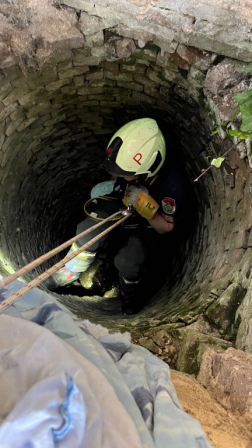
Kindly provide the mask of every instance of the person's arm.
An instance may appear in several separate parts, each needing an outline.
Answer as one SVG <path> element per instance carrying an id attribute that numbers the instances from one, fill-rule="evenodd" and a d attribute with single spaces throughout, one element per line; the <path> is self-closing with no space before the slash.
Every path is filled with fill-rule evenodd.
<path id="1" fill-rule="evenodd" d="M 159 213 L 155 213 L 155 214 L 152 219 L 149 219 L 148 221 L 152 228 L 156 230 L 159 234 L 164 234 L 169 232 L 173 230 L 175 224 L 173 223 L 168 223 Z"/>

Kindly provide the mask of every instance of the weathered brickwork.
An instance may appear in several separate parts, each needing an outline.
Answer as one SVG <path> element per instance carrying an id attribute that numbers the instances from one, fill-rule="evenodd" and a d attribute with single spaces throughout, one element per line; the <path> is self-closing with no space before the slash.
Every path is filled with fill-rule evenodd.
<path id="1" fill-rule="evenodd" d="M 220 156 L 235 142 L 222 131 L 212 138 L 210 133 L 224 120 L 230 117 L 237 107 L 233 94 L 250 88 L 251 78 L 244 70 L 247 60 L 251 59 L 251 49 L 246 42 L 247 30 L 246 25 L 236 41 L 217 33 L 216 24 L 222 21 L 228 34 L 239 16 L 244 17 L 247 9 L 235 5 L 229 13 L 222 4 L 214 16 L 205 18 L 202 8 L 193 9 L 193 1 L 177 2 L 177 12 L 160 0 L 157 8 L 150 1 L 145 9 L 141 2 L 123 0 L 106 4 L 100 0 L 92 3 L 86 0 L 63 0 L 60 9 L 72 17 L 78 13 L 80 27 L 66 40 L 52 44 L 49 55 L 40 69 L 29 63 L 14 64 L 15 58 L 4 47 L 0 61 L 1 74 L 0 91 L 0 220 L 1 254 L 17 268 L 27 263 L 64 241 L 75 232 L 76 223 L 83 218 L 82 207 L 91 187 L 99 180 L 105 180 L 102 165 L 105 148 L 110 137 L 120 126 L 133 119 L 149 116 L 156 119 L 165 136 L 170 153 L 182 159 L 192 182 L 208 165 L 206 159 Z M 194 184 L 199 206 L 199 219 L 197 228 L 190 241 L 179 251 L 170 280 L 140 319 L 134 317 L 127 328 L 138 328 L 139 335 L 145 342 L 147 327 L 161 325 L 191 325 L 203 313 L 219 331 L 218 336 L 233 340 L 237 337 L 237 347 L 252 350 L 251 250 L 252 246 L 252 183 L 251 174 L 252 162 L 251 139 L 230 152 L 220 170 L 215 167 Z M 96 314 L 100 304 L 83 301 L 71 306 L 85 310 L 86 315 L 113 328 L 125 328 L 125 320 L 115 322 L 110 318 Z M 239 117 L 233 126 L 239 126 Z M 205 344 L 206 337 L 198 340 Z"/>

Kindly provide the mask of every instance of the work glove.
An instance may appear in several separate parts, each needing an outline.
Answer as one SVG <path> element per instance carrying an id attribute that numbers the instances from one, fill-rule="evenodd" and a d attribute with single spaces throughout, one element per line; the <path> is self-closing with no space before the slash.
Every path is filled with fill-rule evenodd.
<path id="1" fill-rule="evenodd" d="M 150 196 L 148 191 L 146 187 L 141 186 L 137 187 L 135 186 L 131 186 L 126 190 L 123 202 L 126 207 L 130 205 L 134 207 L 137 212 L 144 218 L 148 219 L 152 219 L 159 207 L 158 203 Z"/>

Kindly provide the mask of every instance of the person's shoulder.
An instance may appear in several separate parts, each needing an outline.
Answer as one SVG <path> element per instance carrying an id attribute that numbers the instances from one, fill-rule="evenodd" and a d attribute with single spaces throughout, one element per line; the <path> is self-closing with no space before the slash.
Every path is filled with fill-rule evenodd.
<path id="1" fill-rule="evenodd" d="M 178 167 L 176 166 L 169 169 L 170 170 L 165 170 L 161 173 L 160 180 L 162 184 L 171 184 L 169 183 L 177 184 L 182 186 L 184 182 L 183 181 L 183 177 L 182 170 Z"/>

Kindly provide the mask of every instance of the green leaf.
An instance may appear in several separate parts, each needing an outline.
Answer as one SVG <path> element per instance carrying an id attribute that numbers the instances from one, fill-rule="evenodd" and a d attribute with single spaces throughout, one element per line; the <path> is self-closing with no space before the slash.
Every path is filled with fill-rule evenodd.
<path id="1" fill-rule="evenodd" d="M 211 156 L 204 157 L 204 158 L 207 162 L 210 157 L 211 159 Z"/>
<path id="2" fill-rule="evenodd" d="M 252 106 L 241 106 L 242 118 L 241 131 L 246 132 L 252 131 Z"/>
<path id="3" fill-rule="evenodd" d="M 206 170 L 204 169 L 200 170 L 203 172 Z"/>
<path id="4" fill-rule="evenodd" d="M 243 139 L 252 138 L 252 134 L 239 131 L 240 130 L 230 130 L 229 132 L 230 136 L 235 136 L 239 138 L 239 139 Z"/>
<path id="5" fill-rule="evenodd" d="M 214 134 L 218 133 L 222 126 L 225 126 L 232 120 L 240 113 L 240 109 L 238 109 L 233 115 L 230 119 L 220 124 L 216 130 L 211 134 L 211 136 L 216 135 Z"/>
<path id="6" fill-rule="evenodd" d="M 252 73 L 252 62 L 247 66 L 246 66 L 244 70 L 249 73 Z"/>
<path id="7" fill-rule="evenodd" d="M 235 100 L 237 101 L 240 106 L 250 106 L 248 105 L 252 104 L 252 89 L 251 89 L 244 92 L 234 95 Z"/>
<path id="8" fill-rule="evenodd" d="M 216 159 L 214 159 L 211 161 L 211 165 L 213 165 L 218 168 L 220 168 L 221 165 L 224 160 L 224 158 L 220 157 Z"/>

